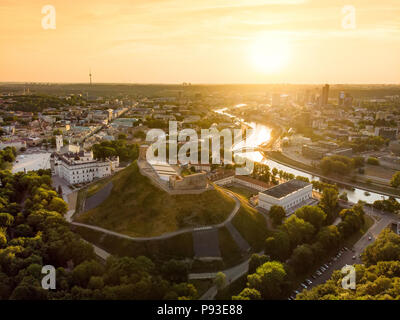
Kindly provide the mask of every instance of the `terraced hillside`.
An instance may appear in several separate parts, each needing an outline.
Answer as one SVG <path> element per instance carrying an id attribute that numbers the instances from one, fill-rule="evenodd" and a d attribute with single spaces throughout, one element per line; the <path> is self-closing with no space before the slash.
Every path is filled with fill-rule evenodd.
<path id="1" fill-rule="evenodd" d="M 131 236 L 153 236 L 175 231 L 183 228 L 203 226 L 222 222 L 229 216 L 235 205 L 235 201 L 219 189 L 206 191 L 200 194 L 186 195 L 171 195 L 152 185 L 149 179 L 141 175 L 136 162 L 117 174 L 108 181 L 103 181 L 90 185 L 86 191 L 82 190 L 83 194 L 93 195 L 93 190 L 99 192 L 111 182 L 113 187 L 109 196 L 98 206 L 79 215 L 75 221 L 94 225 Z"/>

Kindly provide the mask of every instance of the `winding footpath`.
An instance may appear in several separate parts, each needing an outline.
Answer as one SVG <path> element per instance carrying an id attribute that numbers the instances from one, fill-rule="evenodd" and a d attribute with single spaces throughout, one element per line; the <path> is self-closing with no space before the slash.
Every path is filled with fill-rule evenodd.
<path id="1" fill-rule="evenodd" d="M 162 240 L 166 239 L 182 234 L 202 230 L 218 228 L 226 226 L 235 216 L 239 210 L 241 205 L 240 200 L 231 192 L 227 190 L 223 189 L 223 191 L 235 201 L 235 206 L 227 219 L 223 223 L 203 227 L 191 228 L 186 228 L 176 231 L 163 234 L 158 236 L 146 237 L 134 237 L 123 234 L 106 229 L 100 227 L 72 221 L 72 217 L 75 212 L 68 212 L 66 218 L 69 223 L 76 226 L 82 227 L 101 232 L 124 239 L 135 241 L 143 241 Z"/>

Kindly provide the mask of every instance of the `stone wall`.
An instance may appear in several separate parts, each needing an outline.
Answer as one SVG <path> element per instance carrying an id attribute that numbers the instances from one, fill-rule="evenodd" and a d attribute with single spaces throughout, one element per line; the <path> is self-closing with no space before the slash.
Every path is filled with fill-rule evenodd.
<path id="1" fill-rule="evenodd" d="M 182 177 L 180 176 L 171 176 L 169 180 L 170 186 L 173 190 L 187 190 L 206 189 L 208 185 L 207 180 L 207 176 L 205 172 L 201 172 L 201 173 L 192 174 L 187 176 Z"/>

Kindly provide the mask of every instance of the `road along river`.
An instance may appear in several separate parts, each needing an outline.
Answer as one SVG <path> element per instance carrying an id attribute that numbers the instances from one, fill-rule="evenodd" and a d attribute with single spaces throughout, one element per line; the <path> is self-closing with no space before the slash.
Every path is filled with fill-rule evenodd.
<path id="1" fill-rule="evenodd" d="M 240 147 L 240 149 L 245 148 L 254 148 L 261 145 L 265 145 L 271 138 L 272 129 L 267 126 L 253 122 L 246 122 L 227 112 L 228 108 L 220 109 L 214 111 L 218 113 L 226 115 L 238 121 L 236 122 L 244 123 L 254 129 L 254 133 L 248 137 L 245 142 Z M 267 165 L 272 169 L 273 168 L 294 174 L 296 176 L 303 176 L 309 178 L 310 180 L 321 180 L 319 177 L 303 171 L 277 162 L 267 158 L 260 152 L 256 151 L 252 152 L 248 152 L 238 153 L 238 155 Z M 372 203 L 377 200 L 387 199 L 388 197 L 383 194 L 370 191 L 366 192 L 365 190 L 356 187 L 352 189 L 339 188 L 339 193 L 345 192 L 347 193 L 348 201 L 356 203 L 360 200 L 364 201 L 368 203 Z M 234 145 L 233 149 L 235 149 Z"/>

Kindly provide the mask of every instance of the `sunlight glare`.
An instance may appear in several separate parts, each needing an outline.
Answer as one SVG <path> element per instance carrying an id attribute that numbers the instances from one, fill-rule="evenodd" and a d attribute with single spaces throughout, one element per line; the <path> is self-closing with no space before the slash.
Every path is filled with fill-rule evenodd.
<path id="1" fill-rule="evenodd" d="M 256 37 L 251 46 L 250 55 L 250 59 L 253 66 L 257 71 L 265 73 L 272 73 L 280 71 L 287 65 L 289 61 L 291 48 L 288 40 L 281 36 L 267 34 L 263 34 Z"/>

